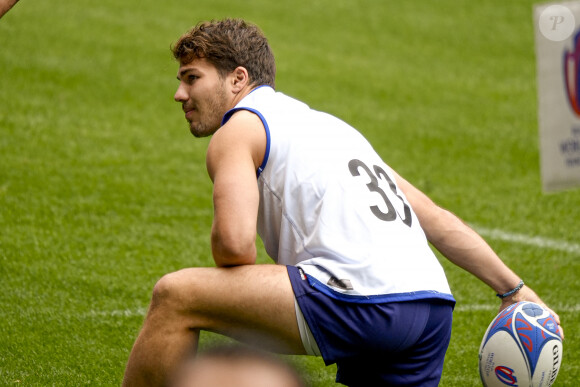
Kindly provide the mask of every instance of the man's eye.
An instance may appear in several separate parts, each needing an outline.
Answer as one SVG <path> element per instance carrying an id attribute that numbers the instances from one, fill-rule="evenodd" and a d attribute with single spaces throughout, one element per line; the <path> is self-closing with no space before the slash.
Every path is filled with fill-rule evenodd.
<path id="1" fill-rule="evenodd" d="M 193 75 L 189 75 L 188 77 L 188 81 L 191 83 L 198 79 L 198 76 Z"/>

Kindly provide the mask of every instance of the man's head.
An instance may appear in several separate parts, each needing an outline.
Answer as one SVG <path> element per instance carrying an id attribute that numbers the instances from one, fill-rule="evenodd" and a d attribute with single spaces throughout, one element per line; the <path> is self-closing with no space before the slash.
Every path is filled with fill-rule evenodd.
<path id="1" fill-rule="evenodd" d="M 171 387 L 306 387 L 293 369 L 275 357 L 238 346 L 226 346 L 211 349 L 194 358 L 188 359 L 180 369 Z"/>
<path id="2" fill-rule="evenodd" d="M 182 64 L 189 64 L 192 60 L 204 58 L 216 67 L 220 75 L 224 77 L 240 66 L 247 69 L 251 84 L 255 86 L 264 85 L 275 86 L 275 74 L 276 70 L 274 57 L 267 40 L 259 28 L 240 19 L 225 19 L 220 21 L 202 22 L 182 36 L 172 48 L 175 59 Z"/>
<path id="3" fill-rule="evenodd" d="M 181 103 L 192 132 L 197 138 L 213 134 L 220 126 L 221 118 L 236 100 L 237 95 L 259 85 L 268 85 L 274 87 L 275 73 L 275 64 L 272 52 L 265 37 L 259 28 L 239 19 L 227 19 L 219 21 L 202 22 L 182 36 L 172 48 L 173 55 L 179 62 L 180 66 L 178 77 L 180 84 L 174 99 Z"/>

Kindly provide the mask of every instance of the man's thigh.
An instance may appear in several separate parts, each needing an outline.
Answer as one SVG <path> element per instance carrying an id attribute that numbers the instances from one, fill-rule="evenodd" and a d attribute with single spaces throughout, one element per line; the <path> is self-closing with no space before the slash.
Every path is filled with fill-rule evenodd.
<path id="1" fill-rule="evenodd" d="M 165 281 L 175 295 L 178 302 L 176 306 L 191 324 L 191 328 L 217 332 L 258 347 L 283 353 L 303 354 L 304 350 L 300 337 L 296 317 L 293 292 L 286 267 L 279 265 L 246 265 L 228 268 L 194 268 L 184 269 L 166 276 L 161 281 Z"/>

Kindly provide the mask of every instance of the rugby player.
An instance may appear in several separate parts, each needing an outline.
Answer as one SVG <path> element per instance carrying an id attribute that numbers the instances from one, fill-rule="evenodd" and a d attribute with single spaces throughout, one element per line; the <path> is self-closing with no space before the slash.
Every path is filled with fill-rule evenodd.
<path id="1" fill-rule="evenodd" d="M 129 358 L 124 381 L 125 386 L 164 385 L 186 352 L 196 347 L 201 329 L 216 332 L 273 352 L 322 356 L 326 364 L 338 363 L 337 381 L 350 386 L 404 385 L 409 386 L 437 386 L 451 334 L 452 312 L 455 302 L 444 273 L 428 241 L 448 259 L 490 286 L 502 299 L 501 308 L 522 300 L 544 303 L 499 257 L 478 234 L 452 213 L 440 207 L 389 167 L 359 132 L 336 117 L 315 110 L 275 89 L 275 62 L 269 44 L 259 28 L 238 18 L 201 23 L 182 36 L 172 48 L 179 65 L 177 76 L 179 83 L 174 99 L 181 105 L 192 134 L 197 137 L 212 136 L 206 156 L 208 174 L 213 182 L 214 217 L 211 233 L 211 246 L 216 268 L 189 268 L 165 275 L 155 285 L 149 311 Z M 257 232 L 276 265 L 255 265 Z"/>

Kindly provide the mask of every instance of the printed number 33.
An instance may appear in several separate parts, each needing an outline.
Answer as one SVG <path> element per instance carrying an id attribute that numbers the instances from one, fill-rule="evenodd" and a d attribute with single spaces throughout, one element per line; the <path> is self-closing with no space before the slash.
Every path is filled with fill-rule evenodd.
<path id="1" fill-rule="evenodd" d="M 374 174 L 365 163 L 357 159 L 353 159 L 348 164 L 349 170 L 353 176 L 360 176 L 360 169 L 364 170 L 371 180 L 370 183 L 366 184 L 369 191 L 378 193 L 384 201 L 387 207 L 387 212 L 383 212 L 377 205 L 370 206 L 371 211 L 378 219 L 385 221 L 395 221 L 398 214 L 401 218 L 404 224 L 411 227 L 412 219 L 410 208 L 403 198 L 398 194 L 396 186 L 384 170 L 378 165 L 373 166 Z M 404 218 L 396 211 L 392 203 L 383 189 L 379 187 L 379 179 L 386 180 L 391 190 L 402 202 L 404 206 Z"/>

